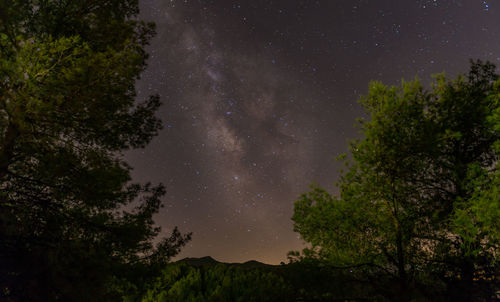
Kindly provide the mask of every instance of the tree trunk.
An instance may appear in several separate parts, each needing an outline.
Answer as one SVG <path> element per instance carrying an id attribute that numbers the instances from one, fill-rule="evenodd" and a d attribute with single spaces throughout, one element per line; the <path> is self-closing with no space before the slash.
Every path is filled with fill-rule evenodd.
<path id="1" fill-rule="evenodd" d="M 459 283 L 460 284 L 459 289 L 459 293 L 460 297 L 457 298 L 461 299 L 458 301 L 473 301 L 474 277 L 474 265 L 471 261 L 465 260 L 462 264 L 460 268 L 461 274 L 461 279 Z"/>
<path id="2" fill-rule="evenodd" d="M 397 246 L 397 259 L 398 265 L 399 293 L 399 297 L 395 300 L 405 302 L 410 300 L 408 281 L 407 275 L 405 267 L 405 261 L 403 245 L 402 238 L 402 233 L 399 224 L 397 226 L 396 242 Z"/>

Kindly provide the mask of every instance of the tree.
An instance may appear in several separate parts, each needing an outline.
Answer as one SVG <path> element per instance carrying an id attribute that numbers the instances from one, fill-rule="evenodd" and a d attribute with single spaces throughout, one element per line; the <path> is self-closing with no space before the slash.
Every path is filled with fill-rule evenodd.
<path id="1" fill-rule="evenodd" d="M 154 243 L 161 230 L 155 226 L 152 217 L 160 209 L 164 186 L 130 184 L 130 167 L 124 162 L 122 152 L 131 148 L 143 147 L 161 130 L 161 122 L 154 115 L 161 103 L 156 95 L 140 103 L 135 103 L 135 82 L 146 65 L 147 56 L 144 49 L 154 32 L 153 25 L 134 20 L 139 10 L 137 1 L 129 0 L 86 1 L 34 0 L 30 1 L 3 1 L 0 5 L 0 221 L 0 297 L 12 301 L 44 301 L 51 300 L 82 301 L 119 299 L 125 289 L 122 285 L 144 278 L 144 272 L 167 262 L 191 238 L 175 229 L 171 236 Z"/>
<path id="2" fill-rule="evenodd" d="M 350 144 L 351 162 L 344 158 L 348 172 L 342 173 L 339 183 L 340 197 L 335 197 L 318 187 L 303 195 L 295 204 L 294 227 L 311 246 L 302 256 L 323 259 L 337 266 L 352 269 L 375 285 L 386 277 L 398 284 L 394 290 L 386 293 L 404 301 L 413 297 L 434 295 L 431 289 L 440 283 L 448 288 L 446 295 L 468 300 L 478 293 L 473 280 L 485 271 L 489 278 L 494 272 L 499 250 L 497 215 L 498 203 L 496 182 L 498 154 L 494 147 L 500 137 L 499 128 L 491 125 L 498 120 L 499 83 L 492 64 L 477 62 L 472 64 L 469 74 L 450 81 L 440 74 L 431 91 L 426 91 L 418 81 L 405 82 L 399 87 L 388 87 L 376 82 L 370 84 L 368 95 L 360 100 L 371 118 L 368 122 L 360 120 L 361 131 L 364 137 Z M 476 182 L 471 182 L 471 177 L 475 172 L 485 176 Z M 491 212 L 484 212 L 482 203 L 486 204 Z"/>

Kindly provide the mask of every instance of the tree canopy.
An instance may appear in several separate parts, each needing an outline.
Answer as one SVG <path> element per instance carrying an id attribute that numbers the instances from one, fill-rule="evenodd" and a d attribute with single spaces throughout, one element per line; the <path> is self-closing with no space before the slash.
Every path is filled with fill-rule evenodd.
<path id="1" fill-rule="evenodd" d="M 161 186 L 131 184 L 130 167 L 124 160 L 122 151 L 132 148 L 144 147 L 161 129 L 161 121 L 154 115 L 160 104 L 159 96 L 152 96 L 141 102 L 136 102 L 135 82 L 146 65 L 147 55 L 144 48 L 154 33 L 154 26 L 137 20 L 138 2 L 133 0 L 80 1 L 48 0 L 19 1 L 9 0 L 0 2 L 0 266 L 0 296 L 11 301 L 45 301 L 49 300 L 82 301 L 119 299 L 124 290 L 122 279 L 130 281 L 155 264 L 163 264 L 176 254 L 190 237 L 174 229 L 171 236 L 157 241 L 161 230 L 154 224 L 153 215 L 158 212 L 165 189 Z"/>
<path id="2" fill-rule="evenodd" d="M 479 296 L 491 297 L 499 265 L 499 219 L 500 214 L 498 148 L 500 141 L 499 120 L 500 82 L 491 63 L 472 62 L 469 74 L 450 80 L 441 73 L 428 91 L 418 80 L 403 82 L 400 87 L 389 87 L 377 82 L 371 82 L 367 96 L 360 99 L 370 118 L 359 122 L 362 138 L 351 142 L 349 156 L 342 157 L 346 167 L 338 183 L 340 196 L 336 197 L 319 187 L 313 187 L 312 191 L 302 195 L 295 204 L 294 229 L 311 245 L 300 257 L 318 258 L 337 266 L 361 272 L 374 285 L 385 277 L 398 285 L 386 294 L 404 301 L 414 297 L 437 299 L 436 292 L 450 298 L 469 301 Z"/>
<path id="3" fill-rule="evenodd" d="M 150 288 L 142 299 L 141 302 L 166 301 L 178 302 L 189 301 L 196 302 L 210 301 L 292 301 L 292 289 L 278 273 L 268 269 L 251 268 L 251 269 L 232 266 L 226 264 L 208 265 L 197 267 L 190 266 L 182 263 L 167 265 L 162 272 L 162 275 L 150 284 Z"/>

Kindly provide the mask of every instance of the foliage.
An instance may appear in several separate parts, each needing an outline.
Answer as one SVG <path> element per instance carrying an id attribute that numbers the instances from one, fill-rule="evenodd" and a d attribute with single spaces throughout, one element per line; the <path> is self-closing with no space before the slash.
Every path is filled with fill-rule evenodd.
<path id="1" fill-rule="evenodd" d="M 200 263 L 201 258 L 169 264 L 162 270 L 162 275 L 149 285 L 149 289 L 142 298 L 142 302 L 151 301 L 282 301 L 349 301 L 353 299 L 376 301 L 384 301 L 383 297 L 362 284 L 356 283 L 352 272 L 347 272 L 323 263 L 315 261 L 294 262 L 277 266 L 254 263 L 258 265 L 217 263 L 219 262 Z"/>
<path id="2" fill-rule="evenodd" d="M 436 291 L 451 298 L 469 300 L 478 295 L 490 296 L 493 290 L 491 282 L 482 282 L 494 278 L 499 253 L 498 220 L 498 151 L 496 147 L 500 140 L 499 118 L 500 82 L 491 63 L 472 63 L 469 75 L 450 80 L 439 74 L 431 92 L 425 90 L 418 80 L 402 83 L 401 87 L 388 87 L 376 82 L 370 84 L 368 95 L 360 100 L 370 116 L 370 121 L 360 120 L 361 132 L 365 137 L 350 144 L 351 161 L 344 159 L 347 169 L 339 181 L 340 197 L 335 197 L 319 187 L 313 187 L 311 192 L 302 195 L 295 205 L 294 228 L 312 246 L 303 252 L 303 257 L 316 258 L 365 275 L 387 276 L 398 285 L 388 295 L 403 300 L 414 298 L 437 299 Z"/>
<path id="3" fill-rule="evenodd" d="M 160 209 L 163 186 L 130 184 L 130 167 L 123 161 L 122 150 L 145 146 L 161 128 L 161 122 L 153 115 L 161 103 L 155 95 L 137 105 L 134 85 L 145 65 L 147 56 L 143 49 L 153 33 L 153 26 L 133 19 L 138 13 L 137 0 L 81 1 L 45 0 L 13 1 L 9 0 L 0 3 L 0 216 L 0 296 L 10 301 L 42 301 L 53 300 L 82 301 L 119 299 L 124 292 L 135 291 L 130 282 L 140 280 L 153 266 L 164 264 L 190 239 L 174 230 L 171 236 L 152 244 L 161 230 L 154 226 L 152 216 Z"/>
<path id="4" fill-rule="evenodd" d="M 482 167 L 477 164 L 470 165 L 468 173 L 468 189 L 473 192 L 469 202 L 464 201 L 458 205 L 457 209 L 454 214 L 453 221 L 456 232 L 460 234 L 464 240 L 469 253 L 477 254 L 483 249 L 474 248 L 469 244 L 479 240 L 494 243 L 500 242 L 500 163 L 497 161 L 500 153 L 500 140 L 497 140 L 492 147 L 496 155 L 496 163 L 488 167 Z M 490 96 L 494 110 L 487 120 L 487 127 L 500 134 L 500 81 L 496 81 L 494 88 L 494 93 Z M 494 262 L 499 262 L 500 254 L 492 254 Z"/>
<path id="5" fill-rule="evenodd" d="M 155 281 L 142 300 L 143 302 L 154 301 L 247 301 L 291 301 L 291 294 L 292 290 L 282 277 L 277 274 L 262 268 L 257 268 L 247 269 L 236 266 L 232 266 L 221 264 L 196 267 L 181 263 L 168 265 L 163 271 L 162 276 Z"/>

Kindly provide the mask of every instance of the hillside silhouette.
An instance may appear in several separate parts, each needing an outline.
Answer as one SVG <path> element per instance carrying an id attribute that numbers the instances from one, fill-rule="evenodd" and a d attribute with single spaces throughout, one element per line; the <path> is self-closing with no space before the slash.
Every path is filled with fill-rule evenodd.
<path id="1" fill-rule="evenodd" d="M 251 260 L 241 263 L 233 263 L 221 262 L 216 260 L 210 256 L 206 256 L 198 258 L 194 257 L 188 257 L 177 261 L 176 263 L 184 263 L 191 266 L 196 267 L 204 266 L 209 265 L 216 266 L 214 265 L 220 264 L 230 266 L 234 266 L 244 268 L 265 268 L 276 267 L 280 265 L 273 265 L 260 262 L 255 260 Z"/>

